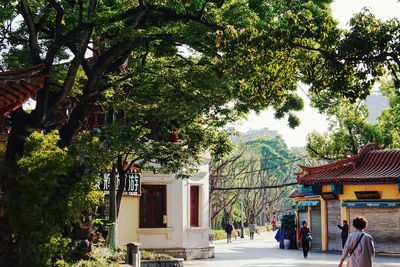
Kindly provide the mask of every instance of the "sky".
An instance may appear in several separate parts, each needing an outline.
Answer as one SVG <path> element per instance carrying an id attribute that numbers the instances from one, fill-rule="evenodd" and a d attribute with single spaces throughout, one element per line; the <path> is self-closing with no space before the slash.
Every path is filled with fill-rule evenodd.
<path id="1" fill-rule="evenodd" d="M 301 121 L 301 125 L 294 129 L 288 128 L 286 119 L 278 120 L 274 119 L 274 112 L 271 110 L 266 110 L 257 115 L 253 111 L 247 118 L 242 120 L 235 124 L 235 128 L 242 132 L 252 129 L 268 128 L 272 130 L 277 130 L 284 139 L 286 143 L 289 147 L 302 147 L 306 145 L 306 137 L 308 133 L 315 131 L 322 132 L 326 132 L 328 128 L 328 122 L 326 117 L 318 113 L 316 109 L 310 107 L 310 102 L 305 93 L 307 87 L 303 85 L 298 90 L 299 95 L 304 99 L 304 110 L 296 113 Z M 396 17 L 400 17 L 400 3 L 396 0 L 335 0 L 332 5 L 332 9 L 333 17 L 339 21 L 339 26 L 343 28 L 348 28 L 348 22 L 353 14 L 361 11 L 364 7 L 368 7 L 377 18 L 384 19 L 388 19 Z"/>

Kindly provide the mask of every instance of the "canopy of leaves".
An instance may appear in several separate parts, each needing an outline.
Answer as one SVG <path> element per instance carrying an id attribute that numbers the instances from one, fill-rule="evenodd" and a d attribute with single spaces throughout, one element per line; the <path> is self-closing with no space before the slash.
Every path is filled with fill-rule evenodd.
<path id="1" fill-rule="evenodd" d="M 341 31 L 330 50 L 316 46 L 308 47 L 311 53 L 315 53 L 315 58 L 305 65 L 305 71 L 304 82 L 312 85 L 311 89 L 313 104 L 323 112 L 332 107 L 340 103 L 342 98 L 348 98 L 353 104 L 359 99 L 365 99 L 369 94 L 374 83 L 379 80 L 382 75 L 389 73 L 393 76 L 396 88 L 400 87 L 399 74 L 400 62 L 399 55 L 400 39 L 399 41 L 400 29 L 400 23 L 398 19 L 391 19 L 384 21 L 376 18 L 367 8 L 361 12 L 354 15 L 350 21 L 350 29 Z"/>
<path id="2" fill-rule="evenodd" d="M 44 63 L 44 73 L 50 77 L 36 97 L 36 108 L 30 112 L 19 109 L 11 114 L 11 128 L 6 155 L 8 162 L 14 162 L 20 156 L 29 158 L 25 169 L 35 170 L 36 163 L 23 148 L 30 129 L 48 131 L 59 130 L 58 147 L 69 147 L 81 166 L 99 159 L 97 166 L 107 166 L 107 161 L 123 155 L 126 160 L 143 163 L 156 160 L 169 171 L 192 167 L 199 161 L 202 153 L 208 148 L 217 157 L 228 150 L 227 135 L 221 127 L 252 110 L 258 112 L 269 107 L 275 108 L 277 118 L 286 117 L 291 128 L 300 123 L 294 113 L 304 105 L 296 93 L 297 82 L 302 81 L 314 82 L 313 76 L 308 75 L 310 69 L 351 78 L 355 71 L 324 72 L 324 68 L 313 68 L 321 59 L 326 66 L 329 58 L 319 59 L 316 49 L 332 50 L 340 34 L 330 14 L 329 1 L 277 0 L 270 1 L 248 0 L 143 1 L 121 0 L 117 1 L 67 0 L 54 1 L 24 0 L 19 1 L 7 0 L 1 2 L 0 62 L 1 69 L 10 70 Z M 94 106 L 105 107 L 108 118 L 121 114 L 107 124 L 94 139 L 86 133 L 78 135 Z M 49 199 L 59 191 L 59 183 L 49 184 L 49 198 L 39 189 L 37 193 L 43 208 Z M 0 177 L 12 183 L 28 179 L 29 171 L 22 171 L 15 176 Z M 52 179 L 65 179 L 59 172 L 51 178 L 52 169 L 46 168 L 44 173 Z M 70 178 L 65 180 L 73 189 L 80 181 Z M 328 88 L 342 92 L 344 88 L 317 86 L 320 91 Z M 65 199 L 54 204 L 68 205 Z M 10 202 L 19 203 L 16 194 Z M 30 193 L 29 188 L 20 187 Z M 14 231 L 25 231 L 22 227 Z M 40 188 L 38 181 L 34 188 Z M 360 90 L 354 87 L 356 94 Z"/>
<path id="3" fill-rule="evenodd" d="M 308 145 L 308 153 L 311 158 L 318 159 L 335 160 L 356 154 L 360 147 L 368 143 L 374 143 L 380 146 L 383 146 L 383 136 L 378 126 L 367 122 L 368 112 L 367 108 L 363 102 L 353 104 L 347 101 L 343 101 L 342 103 L 329 110 L 330 118 L 329 128 L 327 133 L 314 132 L 308 135 L 307 139 Z"/>
<path id="4" fill-rule="evenodd" d="M 398 92 L 398 88 L 395 87 L 395 80 L 390 79 L 383 82 L 380 90 L 389 100 L 389 107 L 385 110 L 382 113 L 378 119 L 378 126 L 381 131 L 384 138 L 384 143 L 385 147 L 396 149 L 400 148 L 400 96 Z"/>

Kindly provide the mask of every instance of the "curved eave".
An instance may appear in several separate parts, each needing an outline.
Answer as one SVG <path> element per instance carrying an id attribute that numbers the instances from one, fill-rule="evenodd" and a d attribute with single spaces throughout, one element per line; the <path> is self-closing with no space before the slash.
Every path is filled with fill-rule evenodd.
<path id="1" fill-rule="evenodd" d="M 358 154 L 345 159 L 344 159 L 331 163 L 326 164 L 319 166 L 311 167 L 313 166 L 308 166 L 300 165 L 299 163 L 299 166 L 302 170 L 307 172 L 312 173 L 323 171 L 340 167 L 346 165 L 355 163 L 355 161 L 357 158 Z"/>
<path id="2" fill-rule="evenodd" d="M 348 177 L 344 178 L 335 178 L 307 179 L 303 179 L 301 178 L 297 179 L 297 180 L 299 184 L 308 185 L 314 185 L 339 184 L 363 184 L 368 183 L 375 184 L 395 184 L 400 182 L 400 177 L 382 177 L 378 178 L 372 177 L 363 178 L 355 177 Z"/>
<path id="3" fill-rule="evenodd" d="M 15 110 L 22 106 L 28 99 L 34 97 L 38 91 L 43 88 L 48 75 L 42 73 L 44 68 L 43 64 L 19 70 L 14 71 L 0 72 L 0 117 L 6 117 Z"/>

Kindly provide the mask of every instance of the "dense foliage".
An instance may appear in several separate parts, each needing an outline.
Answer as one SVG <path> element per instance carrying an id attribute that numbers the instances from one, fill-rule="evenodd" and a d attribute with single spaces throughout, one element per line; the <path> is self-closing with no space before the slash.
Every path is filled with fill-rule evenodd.
<path id="1" fill-rule="evenodd" d="M 87 162 L 93 162 L 95 167 L 109 168 L 114 161 L 122 174 L 125 161 L 145 167 L 158 166 L 169 172 L 182 171 L 183 176 L 193 168 L 208 148 L 217 159 L 229 150 L 228 137 L 222 127 L 253 110 L 257 112 L 270 107 L 275 109 L 277 118 L 286 118 L 292 128 L 300 123 L 294 112 L 302 108 L 302 101 L 296 94 L 297 82 L 302 81 L 312 85 L 313 98 L 317 106 L 324 108 L 343 96 L 353 99 L 367 95 L 374 79 L 386 68 L 396 74 L 397 44 L 397 20 L 382 24 L 367 12 L 355 17 L 350 32 L 340 32 L 330 14 L 329 0 L 302 1 L 220 0 L 169 1 L 147 0 L 96 1 L 90 0 L 74 1 L 5 0 L 0 2 L 0 69 L 5 71 L 42 64 L 48 80 L 36 96 L 36 107 L 29 112 L 20 108 L 13 112 L 9 121 L 11 127 L 5 158 L 7 167 L 12 170 L 22 156 L 20 168 L 0 174 L 2 192 L 12 208 L 20 201 L 8 186 L 23 181 L 39 191 L 33 192 L 21 185 L 18 196 L 27 190 L 27 197 L 37 192 L 41 209 L 57 210 L 58 205 L 68 206 L 68 196 L 75 190 L 83 198 L 82 185 L 85 176 L 78 171 L 87 168 Z M 27 152 L 26 141 L 32 130 L 48 132 L 58 129 L 60 136 L 56 146 L 70 149 L 71 154 L 53 147 L 55 157 L 65 153 L 65 163 L 60 170 L 45 169 L 41 172 L 35 172 L 36 162 Z M 28 235 L 21 220 L 18 227 L 10 228 L 12 216 L 3 204 L 0 222 L 0 264 L 11 266 L 10 248 L 13 243 L 19 244 L 19 236 Z M 103 108 L 107 123 L 102 129 L 87 129 L 90 133 L 81 133 L 93 110 L 99 107 Z M 59 182 L 69 186 L 58 201 L 48 201 L 60 190 Z M 50 239 L 40 236 L 33 251 L 42 249 Z M 57 221 L 49 232 L 50 236 L 60 230 Z M 23 255 L 16 251 L 22 262 L 29 259 L 29 254 Z M 39 186 L 48 178 L 49 188 L 45 189 Z M 362 49 L 366 41 L 371 41 L 370 50 Z M 46 158 L 45 162 L 54 167 L 54 162 Z M 364 68 L 358 68 L 362 62 L 366 62 Z M 74 175 L 64 176 L 65 173 L 78 173 Z M 360 40 L 366 35 L 369 40 Z"/>
<path id="2" fill-rule="evenodd" d="M 367 122 L 368 112 L 364 102 L 354 103 L 354 104 L 344 100 L 343 102 L 331 109 L 329 113 L 329 125 L 328 132 L 322 133 L 315 131 L 309 134 L 307 138 L 308 144 L 308 152 L 310 157 L 318 159 L 334 160 L 344 158 L 351 155 L 357 154 L 360 147 L 368 143 L 375 143 L 380 146 L 384 147 L 383 144 L 384 142 L 380 127 Z"/>
<path id="3" fill-rule="evenodd" d="M 47 266 L 52 264 L 55 259 L 69 256 L 73 257 L 74 244 L 72 243 L 68 228 L 72 225 L 81 221 L 82 212 L 100 205 L 102 200 L 102 194 L 94 189 L 96 178 L 91 175 L 85 175 L 78 177 L 70 172 L 76 162 L 74 156 L 64 149 L 60 149 L 57 145 L 59 139 L 57 131 L 45 135 L 35 131 L 27 138 L 24 156 L 17 163 L 17 177 L 10 186 L 10 199 L 14 199 L 8 203 L 12 231 L 17 234 L 15 242 L 16 263 L 21 266 Z"/>
<path id="4" fill-rule="evenodd" d="M 335 43 L 331 48 L 327 50 L 319 47 L 311 47 L 316 51 L 324 55 L 324 60 L 318 57 L 306 67 L 314 66 L 308 70 L 309 76 L 304 82 L 311 85 L 311 95 L 313 104 L 323 112 L 327 109 L 331 108 L 339 104 L 344 97 L 348 99 L 353 103 L 357 102 L 357 99 L 365 99 L 369 94 L 375 82 L 379 81 L 382 75 L 390 74 L 394 80 L 394 85 L 398 89 L 400 85 L 399 78 L 400 63 L 399 56 L 399 44 L 400 22 L 398 19 L 391 19 L 384 21 L 376 18 L 367 8 L 362 11 L 354 15 L 349 23 L 350 30 L 342 30 Z M 330 87 L 330 91 L 325 89 Z"/>
<path id="5" fill-rule="evenodd" d="M 388 80 L 383 82 L 380 88 L 381 92 L 389 99 L 389 107 L 385 110 L 382 113 L 378 119 L 378 125 L 380 129 L 383 136 L 384 142 L 384 146 L 390 148 L 400 148 L 400 96 L 398 88 L 395 85 L 395 80 Z"/>
<path id="6" fill-rule="evenodd" d="M 367 121 L 368 111 L 364 101 L 360 100 L 356 103 L 352 103 L 345 101 L 334 107 L 327 109 L 327 113 L 330 118 L 330 122 L 328 132 L 324 133 L 314 132 L 308 135 L 308 153 L 311 158 L 317 159 L 334 160 L 347 157 L 356 154 L 361 147 L 368 143 L 375 143 L 381 148 L 387 148 L 396 149 L 400 148 L 400 134 L 399 130 L 400 116 L 398 111 L 400 100 L 398 90 L 394 85 L 394 79 L 381 80 L 380 92 L 389 99 L 389 106 L 379 115 L 377 124 L 372 124 Z"/>

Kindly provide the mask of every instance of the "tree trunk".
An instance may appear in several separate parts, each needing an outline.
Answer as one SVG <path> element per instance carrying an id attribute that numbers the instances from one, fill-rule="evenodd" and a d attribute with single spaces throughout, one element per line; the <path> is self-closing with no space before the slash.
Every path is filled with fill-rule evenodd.
<path id="1" fill-rule="evenodd" d="M 7 210 L 5 206 L 7 199 L 6 195 L 2 192 L 0 195 L 0 266 L 11 266 L 9 267 L 15 266 L 15 255 L 13 250 L 12 241 L 12 236 L 10 226 L 9 218 L 7 215 Z"/>
<path id="2" fill-rule="evenodd" d="M 11 132 L 8 137 L 5 155 L 5 159 L 0 171 L 0 266 L 15 266 L 16 262 L 15 254 L 13 248 L 13 241 L 9 218 L 7 208 L 7 204 L 9 193 L 9 186 L 15 174 L 16 166 L 15 166 L 18 155 L 22 155 L 26 136 L 28 135 L 27 126 L 27 122 L 28 122 L 26 113 L 20 108 L 13 113 L 11 118 L 12 124 Z"/>
<path id="3" fill-rule="evenodd" d="M 124 163 L 122 157 L 122 155 L 118 155 L 117 162 L 117 168 L 118 172 L 119 182 L 118 188 L 116 194 L 116 218 L 118 218 L 123 194 L 125 188 L 127 176 L 127 174 L 126 176 L 127 170 L 124 169 Z"/>
<path id="4" fill-rule="evenodd" d="M 110 177 L 110 187 L 109 191 L 110 203 L 110 220 L 112 224 L 110 227 L 109 236 L 109 246 L 113 248 L 117 248 L 117 222 L 116 201 L 116 165 L 117 164 L 113 163 L 112 169 Z"/>

